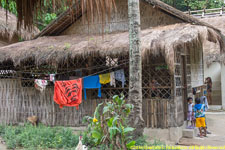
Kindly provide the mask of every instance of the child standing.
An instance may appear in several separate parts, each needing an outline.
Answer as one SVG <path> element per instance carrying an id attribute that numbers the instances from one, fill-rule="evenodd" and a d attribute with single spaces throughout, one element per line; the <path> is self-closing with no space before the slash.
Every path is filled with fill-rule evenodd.
<path id="1" fill-rule="evenodd" d="M 205 106 L 205 110 L 206 112 L 209 108 L 208 101 L 207 102 L 207 97 L 206 96 L 202 96 L 200 99 L 202 105 L 203 103 Z M 206 119 L 207 121 L 206 117 L 205 115 L 205 118 L 206 128 L 207 132 L 206 130 L 207 134 L 211 134 L 212 133 L 208 131 L 207 124 L 207 123 Z M 204 93 L 204 95 L 205 95 L 205 94 Z"/>
<path id="2" fill-rule="evenodd" d="M 188 97 L 187 102 L 188 102 L 188 106 L 187 119 L 187 125 L 189 129 L 188 123 L 190 120 L 191 124 L 190 128 L 191 126 L 191 128 L 195 126 L 195 121 L 193 107 L 193 99 L 190 97 Z"/>
<path id="3" fill-rule="evenodd" d="M 204 136 L 206 136 L 206 131 L 205 116 L 205 105 L 203 104 L 201 104 L 201 102 L 199 98 L 196 98 L 195 101 L 196 105 L 195 103 L 194 109 L 196 120 L 196 127 L 199 128 L 200 135 L 201 139 L 203 137 L 202 128 L 204 129 Z"/>

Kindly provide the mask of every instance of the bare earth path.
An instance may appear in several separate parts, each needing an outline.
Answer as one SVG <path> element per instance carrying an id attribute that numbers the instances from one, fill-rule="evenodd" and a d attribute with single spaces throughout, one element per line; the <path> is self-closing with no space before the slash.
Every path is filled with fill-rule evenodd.
<path id="1" fill-rule="evenodd" d="M 6 146 L 3 144 L 2 144 L 1 140 L 2 142 L 1 136 L 0 139 L 0 150 L 6 150 Z"/>
<path id="2" fill-rule="evenodd" d="M 199 138 L 197 137 L 193 139 L 189 139 L 185 138 L 181 139 L 180 144 L 186 145 L 190 145 L 207 146 L 225 146 L 225 112 L 207 112 L 206 116 L 207 118 L 207 123 L 209 131 L 213 133 L 212 134 L 208 134 L 208 137 L 203 138 Z"/>

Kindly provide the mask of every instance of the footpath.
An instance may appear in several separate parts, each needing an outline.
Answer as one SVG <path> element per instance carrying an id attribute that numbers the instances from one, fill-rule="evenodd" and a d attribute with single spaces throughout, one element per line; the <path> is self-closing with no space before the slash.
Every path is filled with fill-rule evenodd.
<path id="1" fill-rule="evenodd" d="M 194 139 L 182 138 L 179 143 L 181 147 L 182 146 L 189 146 L 189 149 L 190 147 L 195 145 L 198 146 L 204 146 L 206 150 L 209 149 L 207 146 L 211 146 L 210 150 L 212 149 L 212 150 L 216 148 L 217 147 L 218 149 L 222 147 L 224 147 L 224 150 L 225 150 L 225 112 L 207 112 L 206 114 L 208 129 L 212 134 L 208 134 L 207 137 L 202 138 L 196 137 Z"/>

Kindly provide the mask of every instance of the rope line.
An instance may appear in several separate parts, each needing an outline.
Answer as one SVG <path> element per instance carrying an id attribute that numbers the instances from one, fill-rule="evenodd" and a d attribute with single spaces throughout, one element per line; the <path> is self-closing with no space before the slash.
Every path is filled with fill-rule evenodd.
<path id="1" fill-rule="evenodd" d="M 95 73 L 88 75 L 89 76 L 78 77 L 72 80 L 74 80 L 79 78 L 83 78 L 81 79 L 85 78 L 95 75 L 97 75 L 104 72 L 112 69 L 117 68 L 124 65 L 129 64 L 129 62 L 124 62 L 126 63 L 123 63 L 119 65 L 112 67 L 111 67 L 107 69 L 105 69 L 101 71 L 99 71 Z M 10 76 L 0 75 L 0 77 L 6 77 L 16 79 L 32 80 L 35 80 L 35 78 L 29 78 L 14 76 Z M 49 81 L 51 80 L 45 79 L 43 80 Z M 78 70 L 80 70 L 79 68 Z"/>

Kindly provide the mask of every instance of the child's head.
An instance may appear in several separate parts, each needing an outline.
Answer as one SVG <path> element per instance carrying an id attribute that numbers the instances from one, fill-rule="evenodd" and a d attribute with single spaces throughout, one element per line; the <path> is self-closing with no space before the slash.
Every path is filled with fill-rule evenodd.
<path id="1" fill-rule="evenodd" d="M 195 101 L 196 104 L 200 104 L 201 102 L 199 98 L 196 98 Z"/>
<path id="2" fill-rule="evenodd" d="M 192 104 L 193 100 L 192 97 L 188 97 L 187 100 L 188 103 L 191 104 Z"/>

